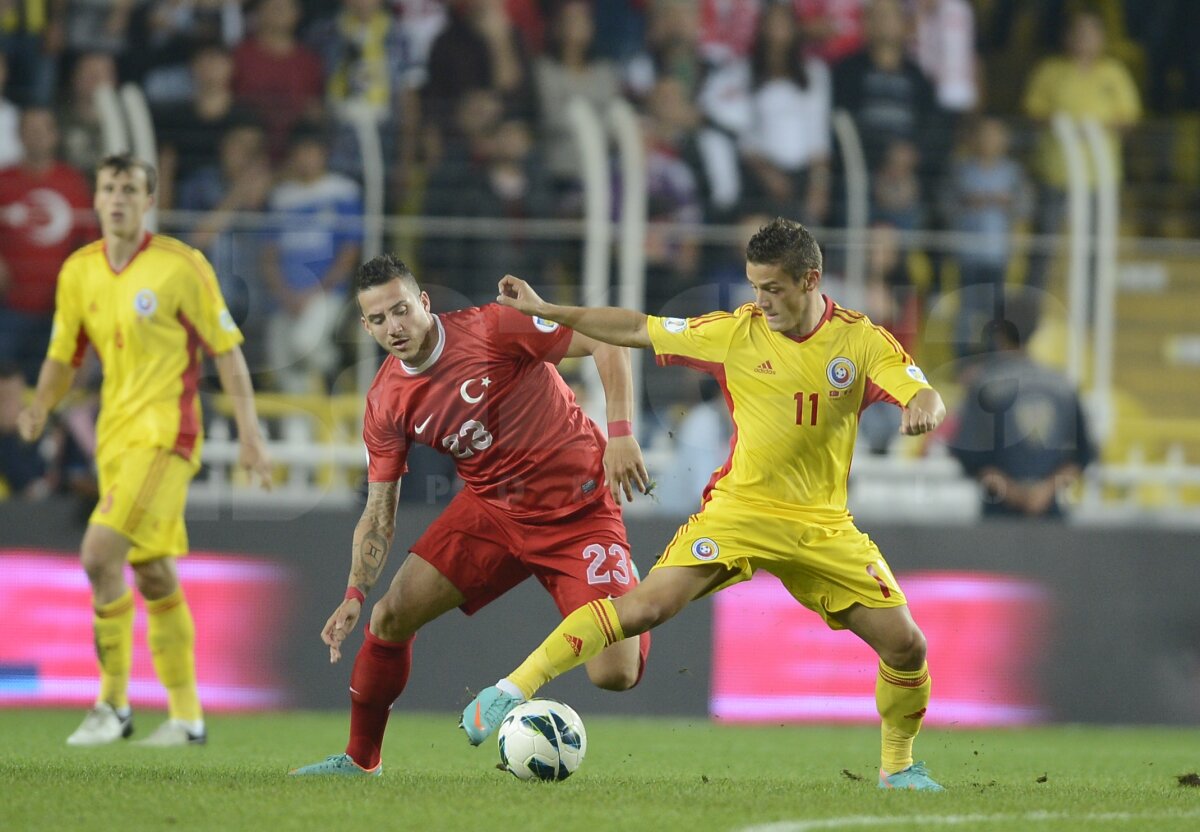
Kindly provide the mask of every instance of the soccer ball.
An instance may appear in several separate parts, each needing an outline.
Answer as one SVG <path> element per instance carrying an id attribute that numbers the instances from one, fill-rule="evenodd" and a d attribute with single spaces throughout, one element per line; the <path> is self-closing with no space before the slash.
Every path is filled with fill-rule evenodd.
<path id="1" fill-rule="evenodd" d="M 517 706 L 505 717 L 498 730 L 498 743 L 500 759 L 503 767 L 519 779 L 526 780 L 559 781 L 568 778 L 582 763 L 587 747 L 586 733 L 581 719 L 573 709 L 558 701 L 547 699 L 534 699 Z"/>

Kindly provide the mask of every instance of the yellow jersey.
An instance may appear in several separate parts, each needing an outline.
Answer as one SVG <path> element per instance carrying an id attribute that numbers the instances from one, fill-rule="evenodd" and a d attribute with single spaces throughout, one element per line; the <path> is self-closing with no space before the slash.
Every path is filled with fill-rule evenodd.
<path id="1" fill-rule="evenodd" d="M 202 253 L 172 238 L 150 233 L 126 267 L 115 273 L 108 261 L 103 240 L 78 249 L 65 262 L 59 274 L 53 331 L 47 357 L 78 367 L 89 341 L 97 351 L 104 374 L 97 431 L 98 462 L 131 447 L 164 447 L 193 462 L 198 462 L 202 436 L 198 384 L 203 350 L 212 356 L 226 352 L 244 340 L 227 308 L 213 270 Z"/>
<path id="2" fill-rule="evenodd" d="M 722 387 L 734 425 L 730 455 L 724 466 L 715 472 L 704 494 L 704 501 L 725 496 L 769 508 L 808 513 L 830 522 L 847 517 L 847 483 L 861 410 L 875 401 L 891 401 L 904 406 L 918 390 L 929 388 L 923 373 L 893 336 L 860 313 L 839 307 L 825 296 L 826 309 L 818 327 L 803 339 L 770 330 L 762 311 L 751 302 L 732 312 L 716 312 L 688 319 L 649 316 L 648 332 L 659 363 L 688 366 L 712 374 Z"/>

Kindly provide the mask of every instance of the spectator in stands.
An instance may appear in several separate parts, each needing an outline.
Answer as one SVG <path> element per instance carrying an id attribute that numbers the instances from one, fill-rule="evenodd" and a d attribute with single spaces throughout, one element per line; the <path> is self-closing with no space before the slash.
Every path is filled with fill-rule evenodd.
<path id="1" fill-rule="evenodd" d="M 1186 0 L 1160 0 L 1130 9 L 1129 24 L 1138 26 L 1136 33 L 1143 46 L 1147 65 L 1147 105 L 1158 113 L 1200 111 L 1200 50 L 1195 48 L 1195 35 L 1200 29 L 1200 4 Z"/>
<path id="2" fill-rule="evenodd" d="M 987 327 L 992 351 L 969 386 L 958 415 L 957 431 L 949 447 L 967 472 L 983 486 L 983 513 L 985 517 L 1035 517 L 1055 519 L 1063 517 L 1062 492 L 1078 479 L 1094 456 L 1083 410 L 1076 391 L 1062 374 L 1036 363 L 1025 351 L 1037 321 L 1037 298 L 1028 292 L 1008 296 L 1001 312 Z"/>
<path id="3" fill-rule="evenodd" d="M 550 217 L 553 213 L 549 180 L 532 154 L 534 146 L 531 128 L 525 122 L 509 118 L 499 123 L 490 134 L 481 137 L 467 175 L 459 180 L 454 194 L 444 190 L 430 196 L 427 206 L 443 216 L 490 218 L 519 220 Z M 487 236 L 448 241 L 430 238 L 426 246 L 427 261 L 434 265 L 433 278 L 435 283 L 452 288 L 473 305 L 495 299 L 496 292 L 496 270 L 500 263 L 508 272 L 518 267 L 528 270 L 541 283 L 556 263 L 557 250 L 545 242 L 521 233 L 501 231 Z"/>
<path id="4" fill-rule="evenodd" d="M 701 185 L 686 152 L 689 133 L 696 126 L 696 109 L 687 98 L 683 84 L 674 78 L 664 77 L 657 82 L 647 100 L 643 129 L 645 134 L 648 219 L 646 234 L 646 310 L 652 314 L 661 314 L 668 301 L 695 282 L 699 266 L 700 248 L 698 241 L 690 232 L 677 229 L 676 225 L 698 224 L 704 220 Z"/>
<path id="5" fill-rule="evenodd" d="M 935 170 L 947 154 L 948 138 L 940 133 L 942 128 L 933 88 L 921 70 L 907 55 L 907 20 L 899 0 L 872 0 L 867 11 L 866 42 L 863 49 L 847 57 L 833 68 L 833 106 L 846 109 L 854 120 L 865 155 L 869 172 L 873 175 L 882 169 L 894 142 L 907 142 L 917 150 L 922 170 Z"/>
<path id="6" fill-rule="evenodd" d="M 960 276 L 959 309 L 954 332 L 955 353 L 960 357 L 971 356 L 983 350 L 982 335 L 984 325 L 995 316 L 1004 297 L 1005 279 L 1012 253 L 1012 234 L 1017 223 L 1027 218 L 1031 207 L 1031 195 L 1022 165 L 1009 156 L 1009 132 L 1004 122 L 995 117 L 983 117 L 978 120 L 971 131 L 965 152 L 954 164 L 947 182 L 943 214 L 950 218 L 952 230 L 971 235 L 958 246 L 957 255 Z"/>
<path id="7" fill-rule="evenodd" d="M 508 116 L 531 120 L 535 117 L 535 97 L 528 58 L 518 35 L 506 13 L 503 0 L 454 0 L 450 4 L 450 21 L 432 46 L 428 67 L 428 81 L 423 90 L 422 109 L 427 118 L 429 155 L 436 162 L 452 128 L 459 101 L 467 92 L 479 89 L 492 90 L 499 95 Z"/>
<path id="8" fill-rule="evenodd" d="M 793 0 L 803 37 L 810 54 L 833 66 L 845 58 L 860 51 L 864 43 L 865 11 L 868 0 Z"/>
<path id="9" fill-rule="evenodd" d="M 882 162 L 871 179 L 871 220 L 873 225 L 885 225 L 904 231 L 911 231 L 920 227 L 922 218 L 922 187 L 918 172 L 919 152 L 914 143 L 906 140 L 895 140 L 887 146 Z"/>
<path id="10" fill-rule="evenodd" d="M 259 276 L 263 236 L 262 227 L 239 225 L 239 215 L 264 212 L 273 183 L 264 130 L 257 121 L 247 118 L 230 126 L 219 142 L 220 154 L 219 163 L 202 168 L 183 181 L 178 192 L 177 208 L 194 213 L 196 218 L 187 241 L 205 253 L 217 275 L 229 310 L 246 337 L 244 348 L 247 360 L 253 370 L 263 366 L 265 359 L 262 349 L 266 312 L 270 304 Z"/>
<path id="11" fill-rule="evenodd" d="M 91 237 L 95 228 L 90 221 L 91 193 L 85 177 L 69 165 L 58 160 L 59 132 L 53 111 L 43 106 L 24 109 L 19 124 L 24 157 L 20 164 L 0 171 L 0 361 L 16 362 L 32 385 L 35 381 L 48 346 L 55 305 L 57 274 L 67 256 Z"/>
<path id="12" fill-rule="evenodd" d="M 273 161 L 280 161 L 287 150 L 289 133 L 301 120 L 318 120 L 322 113 L 324 80 L 320 57 L 296 38 L 300 19 L 300 10 L 297 0 L 259 0 L 253 11 L 252 34 L 240 43 L 234 53 L 233 91 L 236 97 L 259 115 L 267 131 L 269 152 Z"/>
<path id="13" fill-rule="evenodd" d="M 1140 97 L 1130 73 L 1121 63 L 1105 54 L 1105 33 L 1102 20 L 1093 13 L 1083 12 L 1075 15 L 1070 24 L 1066 56 L 1046 58 L 1036 67 L 1025 94 L 1024 104 L 1027 115 L 1045 123 L 1060 112 L 1078 119 L 1094 119 L 1105 129 L 1112 163 L 1121 179 L 1120 132 L 1136 123 L 1141 117 Z M 1037 151 L 1037 169 L 1040 181 L 1036 230 L 1045 234 L 1059 233 L 1066 211 L 1066 162 L 1048 124 L 1039 139 Z M 1045 289 L 1051 252 L 1041 252 L 1031 257 L 1026 284 L 1038 290 Z"/>
<path id="14" fill-rule="evenodd" d="M 22 151 L 19 133 L 19 108 L 5 96 L 8 73 L 8 56 L 0 51 L 0 168 L 4 168 L 21 161 Z"/>
<path id="15" fill-rule="evenodd" d="M 221 138 L 232 126 L 256 118 L 247 107 L 236 102 L 232 84 L 234 65 L 232 54 L 217 41 L 193 44 L 190 65 L 191 85 L 194 91 L 189 101 L 155 108 L 154 121 L 158 135 L 159 161 L 158 207 L 163 208 L 175 207 L 177 186 L 199 171 L 217 165 Z"/>
<path id="16" fill-rule="evenodd" d="M 276 375 L 279 388 L 290 393 L 311 393 L 318 389 L 327 392 L 338 362 L 338 330 L 345 302 L 347 281 L 361 259 L 363 206 L 360 186 L 352 180 L 328 170 L 327 137 L 320 129 L 302 125 L 293 131 L 284 178 L 270 194 L 269 206 L 277 233 L 263 243 L 262 274 L 274 308 L 267 323 L 267 351 L 270 368 Z"/>
<path id="17" fill-rule="evenodd" d="M 718 65 L 748 58 L 756 38 L 756 32 L 761 31 L 760 14 L 765 4 L 760 0 L 699 0 L 699 44 L 701 56 L 707 64 Z"/>
<path id="18" fill-rule="evenodd" d="M 647 11 L 648 3 L 644 0 L 607 0 L 603 5 L 603 13 L 595 17 L 596 32 L 595 41 L 597 55 L 614 62 L 619 65 L 623 65 L 632 58 L 642 49 L 646 39 Z"/>
<path id="19" fill-rule="evenodd" d="M 389 0 L 408 52 L 407 73 L 411 74 L 411 85 L 419 90 L 426 83 L 428 76 L 428 60 L 434 42 L 448 22 L 448 14 L 444 0 Z"/>
<path id="20" fill-rule="evenodd" d="M 395 156 L 397 131 L 403 124 L 409 136 L 408 148 L 415 137 L 410 121 L 419 118 L 418 95 L 411 76 L 406 71 L 408 58 L 401 28 L 380 0 L 342 0 L 340 11 L 317 22 L 309 33 L 308 42 L 322 59 L 326 81 L 326 102 L 337 127 L 330 157 L 330 169 L 362 181 L 364 176 L 360 144 L 352 120 L 357 113 L 369 117 L 375 125 L 384 161 L 390 161 Z M 401 156 L 401 162 L 411 169 L 412 154 Z"/>
<path id="21" fill-rule="evenodd" d="M 94 52 L 101 52 L 115 57 L 124 52 L 129 44 L 130 24 L 133 11 L 144 0 L 66 0 L 66 9 L 64 17 L 66 48 L 73 54 L 79 55 Z"/>
<path id="22" fill-rule="evenodd" d="M 969 0 L 916 0 L 914 34 L 912 50 L 916 62 L 934 85 L 937 101 L 943 111 L 959 116 L 972 112 L 979 103 L 979 84 L 975 46 L 975 23 L 974 12 Z"/>
<path id="23" fill-rule="evenodd" d="M 0 4 L 0 55 L 4 56 L 10 76 L 8 90 L 0 78 L 0 93 L 6 92 L 8 96 L 21 106 L 32 105 L 46 106 L 52 104 L 57 82 L 57 62 L 63 47 L 63 20 L 60 0 L 13 0 Z"/>
<path id="24" fill-rule="evenodd" d="M 750 59 L 749 117 L 738 142 L 747 171 L 743 201 L 746 208 L 773 216 L 791 217 L 811 226 L 821 226 L 827 217 L 830 193 L 831 80 L 828 67 L 819 58 L 805 57 L 794 11 L 790 5 L 773 4 L 761 16 Z"/>
<path id="25" fill-rule="evenodd" d="M 551 23 L 546 52 L 535 61 L 534 70 L 541 120 L 542 139 L 545 145 L 544 162 L 560 193 L 573 193 L 579 190 L 580 162 L 568 115 L 570 99 L 580 96 L 604 115 L 611 102 L 621 94 L 620 74 L 612 63 L 593 58 L 592 47 L 595 28 L 591 3 L 587 0 L 567 0 L 560 4 Z"/>
<path id="26" fill-rule="evenodd" d="M 196 44 L 215 44 L 231 50 L 244 36 L 244 21 L 241 0 L 159 0 L 138 5 L 131 16 L 130 37 L 140 48 L 126 52 L 121 61 L 122 76 L 140 82 L 146 97 L 152 107 L 184 102 L 194 94 L 194 67 L 193 54 Z"/>
<path id="27" fill-rule="evenodd" d="M 681 84 L 689 100 L 697 101 L 702 85 L 708 73 L 699 49 L 700 23 L 697 5 L 691 0 L 655 0 L 650 4 L 645 46 L 644 51 L 634 56 L 627 65 L 625 82 L 633 98 L 640 100 L 648 96 L 659 78 L 669 77 Z"/>
<path id="28" fill-rule="evenodd" d="M 96 91 L 102 87 L 115 88 L 117 81 L 116 65 L 112 55 L 104 52 L 93 52 L 78 56 L 73 67 L 69 95 L 58 114 L 64 159 L 78 170 L 92 172 L 106 153 L 103 143 L 100 114 L 96 104 Z"/>
<path id="29" fill-rule="evenodd" d="M 772 216 L 750 212 L 739 215 L 736 219 L 736 235 L 714 252 L 710 248 L 707 252 L 704 282 L 707 293 L 698 304 L 698 308 L 708 311 L 718 309 L 732 311 L 743 304 L 755 300 L 746 278 L 745 250 L 749 240 L 763 227 L 771 221 Z M 692 310 L 688 310 L 688 314 L 693 314 Z"/>

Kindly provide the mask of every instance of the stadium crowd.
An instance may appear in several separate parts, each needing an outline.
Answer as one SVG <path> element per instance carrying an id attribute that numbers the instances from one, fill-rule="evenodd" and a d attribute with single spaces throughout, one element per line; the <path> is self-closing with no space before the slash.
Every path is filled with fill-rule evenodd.
<path id="1" fill-rule="evenodd" d="M 863 310 L 910 346 L 947 273 L 962 291 L 952 351 L 962 359 L 983 351 L 990 296 L 1010 282 L 1046 287 L 1049 257 L 1016 256 L 1011 235 L 1021 226 L 1053 234 L 1064 219 L 1063 162 L 1047 139 L 1049 117 L 1060 110 L 1102 122 L 1117 160 L 1129 155 L 1121 140 L 1143 119 L 1143 109 L 1180 122 L 1200 110 L 1200 53 L 1188 46 L 1200 7 L 1190 2 L 1083 0 L 348 0 L 15 0 L 0 4 L 0 360 L 14 363 L 31 384 L 48 342 L 58 266 L 84 240 L 93 239 L 88 178 L 105 152 L 95 90 L 136 82 L 150 104 L 159 151 L 157 207 L 171 222 L 163 228 L 203 250 L 215 266 L 263 387 L 292 393 L 329 392 L 349 360 L 347 281 L 363 257 L 363 165 L 349 115 L 370 115 L 387 161 L 386 210 L 391 215 L 523 219 L 581 216 L 580 162 L 566 121 L 566 102 L 579 94 L 601 108 L 619 97 L 632 102 L 642 121 L 648 173 L 647 311 L 688 314 L 742 302 L 741 252 L 703 243 L 692 230 L 701 224 L 757 228 L 763 218 L 786 215 L 820 230 L 845 224 L 842 164 L 831 126 L 833 112 L 846 110 L 858 129 L 870 174 L 871 251 Z M 502 272 L 516 273 L 570 301 L 578 299 L 578 247 L 528 234 L 452 240 L 428 235 L 387 241 L 411 261 L 423 283 L 453 291 L 465 304 L 491 300 Z M 919 252 L 907 240 L 918 230 L 956 230 L 980 235 L 967 251 Z M 1185 233 L 1191 204 L 1172 204 L 1165 214 L 1131 212 L 1140 234 Z M 1155 185 L 1171 175 L 1168 162 L 1129 165 L 1140 180 Z"/>

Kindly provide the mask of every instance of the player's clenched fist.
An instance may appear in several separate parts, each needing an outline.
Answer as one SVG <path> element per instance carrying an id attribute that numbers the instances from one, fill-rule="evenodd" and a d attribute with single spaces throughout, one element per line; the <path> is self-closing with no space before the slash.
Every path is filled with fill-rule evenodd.
<path id="1" fill-rule="evenodd" d="M 526 281 L 512 275 L 505 275 L 498 283 L 499 293 L 497 299 L 497 303 L 516 309 L 524 314 L 532 316 L 540 314 L 544 302 Z"/>
<path id="2" fill-rule="evenodd" d="M 40 438 L 44 430 L 47 418 L 47 413 L 46 409 L 36 404 L 32 404 L 19 412 L 17 419 L 17 430 L 22 440 L 32 443 Z"/>

